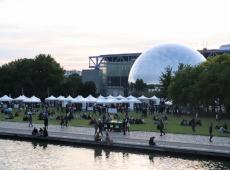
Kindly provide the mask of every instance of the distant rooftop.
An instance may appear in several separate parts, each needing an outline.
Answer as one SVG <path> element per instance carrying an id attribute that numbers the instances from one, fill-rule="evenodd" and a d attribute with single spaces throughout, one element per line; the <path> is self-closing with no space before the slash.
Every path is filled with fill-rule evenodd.
<path id="1" fill-rule="evenodd" d="M 81 71 L 73 70 L 65 70 L 64 76 L 67 77 L 73 74 L 77 74 L 81 76 Z"/>
<path id="2" fill-rule="evenodd" d="M 225 44 L 227 45 L 222 45 L 218 48 L 221 50 L 229 50 L 230 52 L 230 44 Z"/>

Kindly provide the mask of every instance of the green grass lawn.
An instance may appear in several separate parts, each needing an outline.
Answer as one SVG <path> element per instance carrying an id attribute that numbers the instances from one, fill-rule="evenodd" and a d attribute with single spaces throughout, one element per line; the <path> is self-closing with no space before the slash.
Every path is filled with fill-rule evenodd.
<path id="1" fill-rule="evenodd" d="M 180 123 L 183 119 L 190 120 L 192 119 L 192 117 L 188 115 L 179 116 L 167 115 L 168 119 L 167 123 L 165 124 L 166 132 L 167 133 L 189 134 L 200 135 L 209 135 L 208 130 L 209 132 L 209 128 L 210 122 L 213 122 L 213 132 L 214 136 L 225 136 L 230 137 L 230 134 L 224 133 L 226 134 L 222 134 L 217 130 L 215 128 L 216 125 L 223 125 L 223 123 L 227 123 L 228 129 L 230 128 L 230 119 L 224 119 L 219 122 L 216 122 L 215 118 L 207 117 L 201 117 L 197 118 L 200 119 L 202 123 L 202 126 L 196 126 L 196 132 L 194 133 L 192 132 L 192 128 L 189 126 L 181 126 Z M 153 117 L 152 115 L 147 115 L 149 116 L 144 117 L 143 116 L 145 124 L 139 124 L 131 125 L 130 128 L 131 131 L 160 131 L 156 129 L 156 124 L 154 124 Z M 94 127 L 89 124 L 89 120 L 87 120 L 79 118 L 79 114 L 83 114 L 83 112 L 79 113 L 77 113 L 77 118 L 73 119 L 69 124 L 71 125 L 69 126 L 77 126 Z M 24 110 L 23 112 L 19 112 L 19 116 L 18 117 L 14 117 L 14 119 L 5 119 L 3 113 L 0 113 L 0 121 L 21 122 L 23 122 Z M 59 111 L 55 110 L 55 115 L 53 119 L 49 119 L 49 124 L 54 124 L 59 125 L 61 121 L 54 119 L 59 115 L 65 115 Z M 135 118 L 142 118 L 142 114 L 141 113 L 137 113 L 131 112 L 133 113 L 129 113 L 129 116 Z M 43 120 L 38 120 L 38 115 L 33 115 L 33 123 L 36 123 L 43 124 Z M 93 116 L 91 117 L 99 118 L 99 115 L 92 115 L 92 113 L 87 113 L 85 114 L 90 114 Z M 123 117 L 123 115 L 119 114 L 121 121 Z M 16 110 L 13 110 L 13 114 L 15 114 Z"/>
<path id="2" fill-rule="evenodd" d="M 221 125 L 224 123 L 226 123 L 229 129 L 230 125 L 230 119 L 224 119 L 219 122 L 216 122 L 215 118 L 205 117 L 201 117 L 197 118 L 200 119 L 202 123 L 202 126 L 196 126 L 196 132 L 194 133 L 192 132 L 192 128 L 189 126 L 181 126 L 180 123 L 183 119 L 190 120 L 192 119 L 192 116 L 186 115 L 181 116 L 179 117 L 177 116 L 167 115 L 168 119 L 167 123 L 165 124 L 166 132 L 171 133 L 187 134 L 202 135 L 209 135 L 209 130 L 210 122 L 213 122 L 213 135 L 218 136 L 225 136 L 230 137 L 230 134 L 224 133 L 226 134 L 222 134 L 217 130 L 215 128 L 216 125 Z M 141 130 L 142 131 L 159 131 L 154 123 L 153 118 L 153 116 L 146 116 L 148 117 L 144 117 L 145 123 L 146 124 L 133 125 L 131 126 L 131 130 L 137 131 Z M 136 114 L 135 112 L 135 114 L 133 113 L 135 116 Z"/>

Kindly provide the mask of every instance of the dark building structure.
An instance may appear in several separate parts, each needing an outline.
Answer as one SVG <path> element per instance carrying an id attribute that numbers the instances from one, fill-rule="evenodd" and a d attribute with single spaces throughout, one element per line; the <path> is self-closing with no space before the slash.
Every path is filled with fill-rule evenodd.
<path id="1" fill-rule="evenodd" d="M 128 80 L 129 72 L 134 62 L 138 57 L 141 53 L 127 53 L 125 54 L 111 54 L 105 55 L 93 56 L 89 57 L 89 68 L 91 68 L 94 70 L 101 70 L 101 71 L 102 76 L 101 77 L 102 85 L 100 89 L 100 93 L 105 95 L 110 94 L 115 95 L 113 96 L 120 95 L 118 94 L 124 95 L 124 91 L 128 88 Z"/>

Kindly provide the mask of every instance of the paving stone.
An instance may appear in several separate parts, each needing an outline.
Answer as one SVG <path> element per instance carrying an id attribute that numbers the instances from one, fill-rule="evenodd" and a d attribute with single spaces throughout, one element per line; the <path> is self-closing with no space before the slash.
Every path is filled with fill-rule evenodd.
<path id="1" fill-rule="evenodd" d="M 230 153 L 230 137 L 214 137 L 212 143 L 208 142 L 209 138 L 208 136 L 195 135 L 175 134 L 169 134 L 169 133 L 164 136 L 160 136 L 160 134 L 156 132 L 133 131 L 124 136 L 122 132 L 111 132 L 110 135 L 114 142 L 121 143 L 144 145 L 148 145 L 148 141 L 150 137 L 155 136 L 155 140 L 157 145 L 165 147 L 180 148 L 184 148 L 194 150 L 203 150 L 219 152 L 226 153 Z M 49 125 L 48 130 L 50 136 L 60 137 L 73 138 L 81 139 L 94 140 L 94 128 L 84 127 L 72 127 L 70 126 L 61 128 L 59 125 Z M 31 134 L 33 127 L 28 127 L 28 123 L 12 122 L 0 122 L 0 132 L 19 133 L 27 134 Z M 43 124 L 34 124 L 34 127 L 38 128 L 43 127 Z"/>

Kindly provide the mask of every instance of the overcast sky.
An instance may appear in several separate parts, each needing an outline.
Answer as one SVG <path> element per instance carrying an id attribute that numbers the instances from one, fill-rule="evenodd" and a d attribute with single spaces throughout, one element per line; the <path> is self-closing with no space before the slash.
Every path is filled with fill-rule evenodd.
<path id="1" fill-rule="evenodd" d="M 210 48 L 217 48 L 221 45 L 230 43 L 230 21 L 229 23 L 230 12 L 229 8 L 230 4 L 230 0 L 137 0 L 36 0 L 0 0 L 0 65 L 19 58 L 32 58 L 41 53 L 51 54 L 65 69 L 77 69 L 88 68 L 88 57 L 90 56 L 114 53 L 141 52 L 144 51 L 157 43 L 166 43 L 170 42 L 181 43 L 191 46 L 195 49 Z"/>

